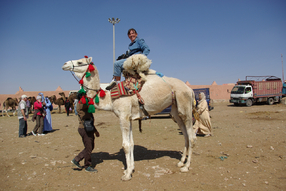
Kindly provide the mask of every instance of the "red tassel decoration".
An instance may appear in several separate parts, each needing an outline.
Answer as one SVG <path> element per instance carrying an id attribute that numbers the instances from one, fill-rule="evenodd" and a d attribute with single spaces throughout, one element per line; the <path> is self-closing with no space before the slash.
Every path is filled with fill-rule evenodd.
<path id="1" fill-rule="evenodd" d="M 104 97 L 106 95 L 104 90 L 101 89 L 99 95 L 100 97 Z"/>
<path id="2" fill-rule="evenodd" d="M 88 103 L 90 105 L 94 105 L 93 99 L 91 98 Z"/>
<path id="3" fill-rule="evenodd" d="M 83 85 L 83 80 L 82 78 L 79 82 L 79 84 Z"/>
<path id="4" fill-rule="evenodd" d="M 83 97 L 80 99 L 80 101 L 82 104 L 86 104 L 86 100 L 85 96 L 81 96 Z"/>
<path id="5" fill-rule="evenodd" d="M 87 58 L 89 57 L 85 55 L 84 57 Z"/>
<path id="6" fill-rule="evenodd" d="M 95 70 L 95 69 L 92 64 L 89 64 L 88 70 L 91 72 Z"/>

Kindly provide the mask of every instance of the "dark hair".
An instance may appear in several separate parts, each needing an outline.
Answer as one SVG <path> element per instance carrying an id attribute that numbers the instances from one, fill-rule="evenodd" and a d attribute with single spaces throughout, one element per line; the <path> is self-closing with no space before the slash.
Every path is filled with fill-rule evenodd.
<path id="1" fill-rule="evenodd" d="M 127 35 L 129 35 L 131 31 L 134 31 L 137 35 L 137 31 L 133 28 L 131 28 L 130 30 L 129 28 Z"/>

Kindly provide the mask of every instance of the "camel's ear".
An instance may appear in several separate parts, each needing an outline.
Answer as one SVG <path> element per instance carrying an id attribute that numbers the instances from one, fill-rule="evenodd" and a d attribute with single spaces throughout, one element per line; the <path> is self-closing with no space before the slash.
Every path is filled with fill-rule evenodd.
<path id="1" fill-rule="evenodd" d="M 92 61 L 92 57 L 89 57 L 88 59 L 88 63 L 91 63 Z"/>

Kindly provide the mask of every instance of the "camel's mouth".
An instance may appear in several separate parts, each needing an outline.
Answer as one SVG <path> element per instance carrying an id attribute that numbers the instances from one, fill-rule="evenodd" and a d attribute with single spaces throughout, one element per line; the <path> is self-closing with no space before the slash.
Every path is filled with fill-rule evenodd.
<path id="1" fill-rule="evenodd" d="M 72 69 L 72 68 L 68 63 L 67 61 L 62 67 L 62 68 L 64 71 L 68 71 Z"/>

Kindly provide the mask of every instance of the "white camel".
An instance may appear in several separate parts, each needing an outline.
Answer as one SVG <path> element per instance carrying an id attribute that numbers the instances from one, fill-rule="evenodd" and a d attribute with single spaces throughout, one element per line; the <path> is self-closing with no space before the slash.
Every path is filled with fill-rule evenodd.
<path id="1" fill-rule="evenodd" d="M 196 137 L 192 128 L 192 111 L 194 95 L 193 91 L 183 82 L 177 79 L 164 76 L 162 78 L 155 74 L 155 70 L 149 70 L 149 74 L 146 75 L 147 79 L 140 92 L 141 97 L 143 98 L 145 103 L 144 107 L 150 115 L 158 113 L 167 107 L 172 104 L 171 114 L 174 118 L 183 134 L 185 139 L 185 145 L 181 159 L 177 166 L 180 167 L 180 172 L 185 172 L 189 171 L 190 161 L 191 163 L 192 148 L 192 144 L 194 144 Z M 142 119 L 145 115 L 139 107 L 138 99 L 136 95 L 130 96 L 126 96 L 115 99 L 111 99 L 110 91 L 106 91 L 106 95 L 103 97 L 99 97 L 99 103 L 95 103 L 95 107 L 99 109 L 113 111 L 120 121 L 120 126 L 122 133 L 122 137 L 123 141 L 122 146 L 125 153 L 127 167 L 124 171 L 124 175 L 122 176 L 122 180 L 130 180 L 134 169 L 134 146 L 132 130 L 132 120 Z M 92 62 L 92 57 L 69 61 L 62 66 L 63 71 L 73 71 L 80 80 L 87 70 L 88 64 Z M 94 97 L 100 88 L 100 82 L 97 68 L 94 66 L 95 70 L 91 72 L 91 76 L 87 78 L 83 77 L 84 86 L 87 86 L 90 90 L 86 92 L 88 97 Z"/>

